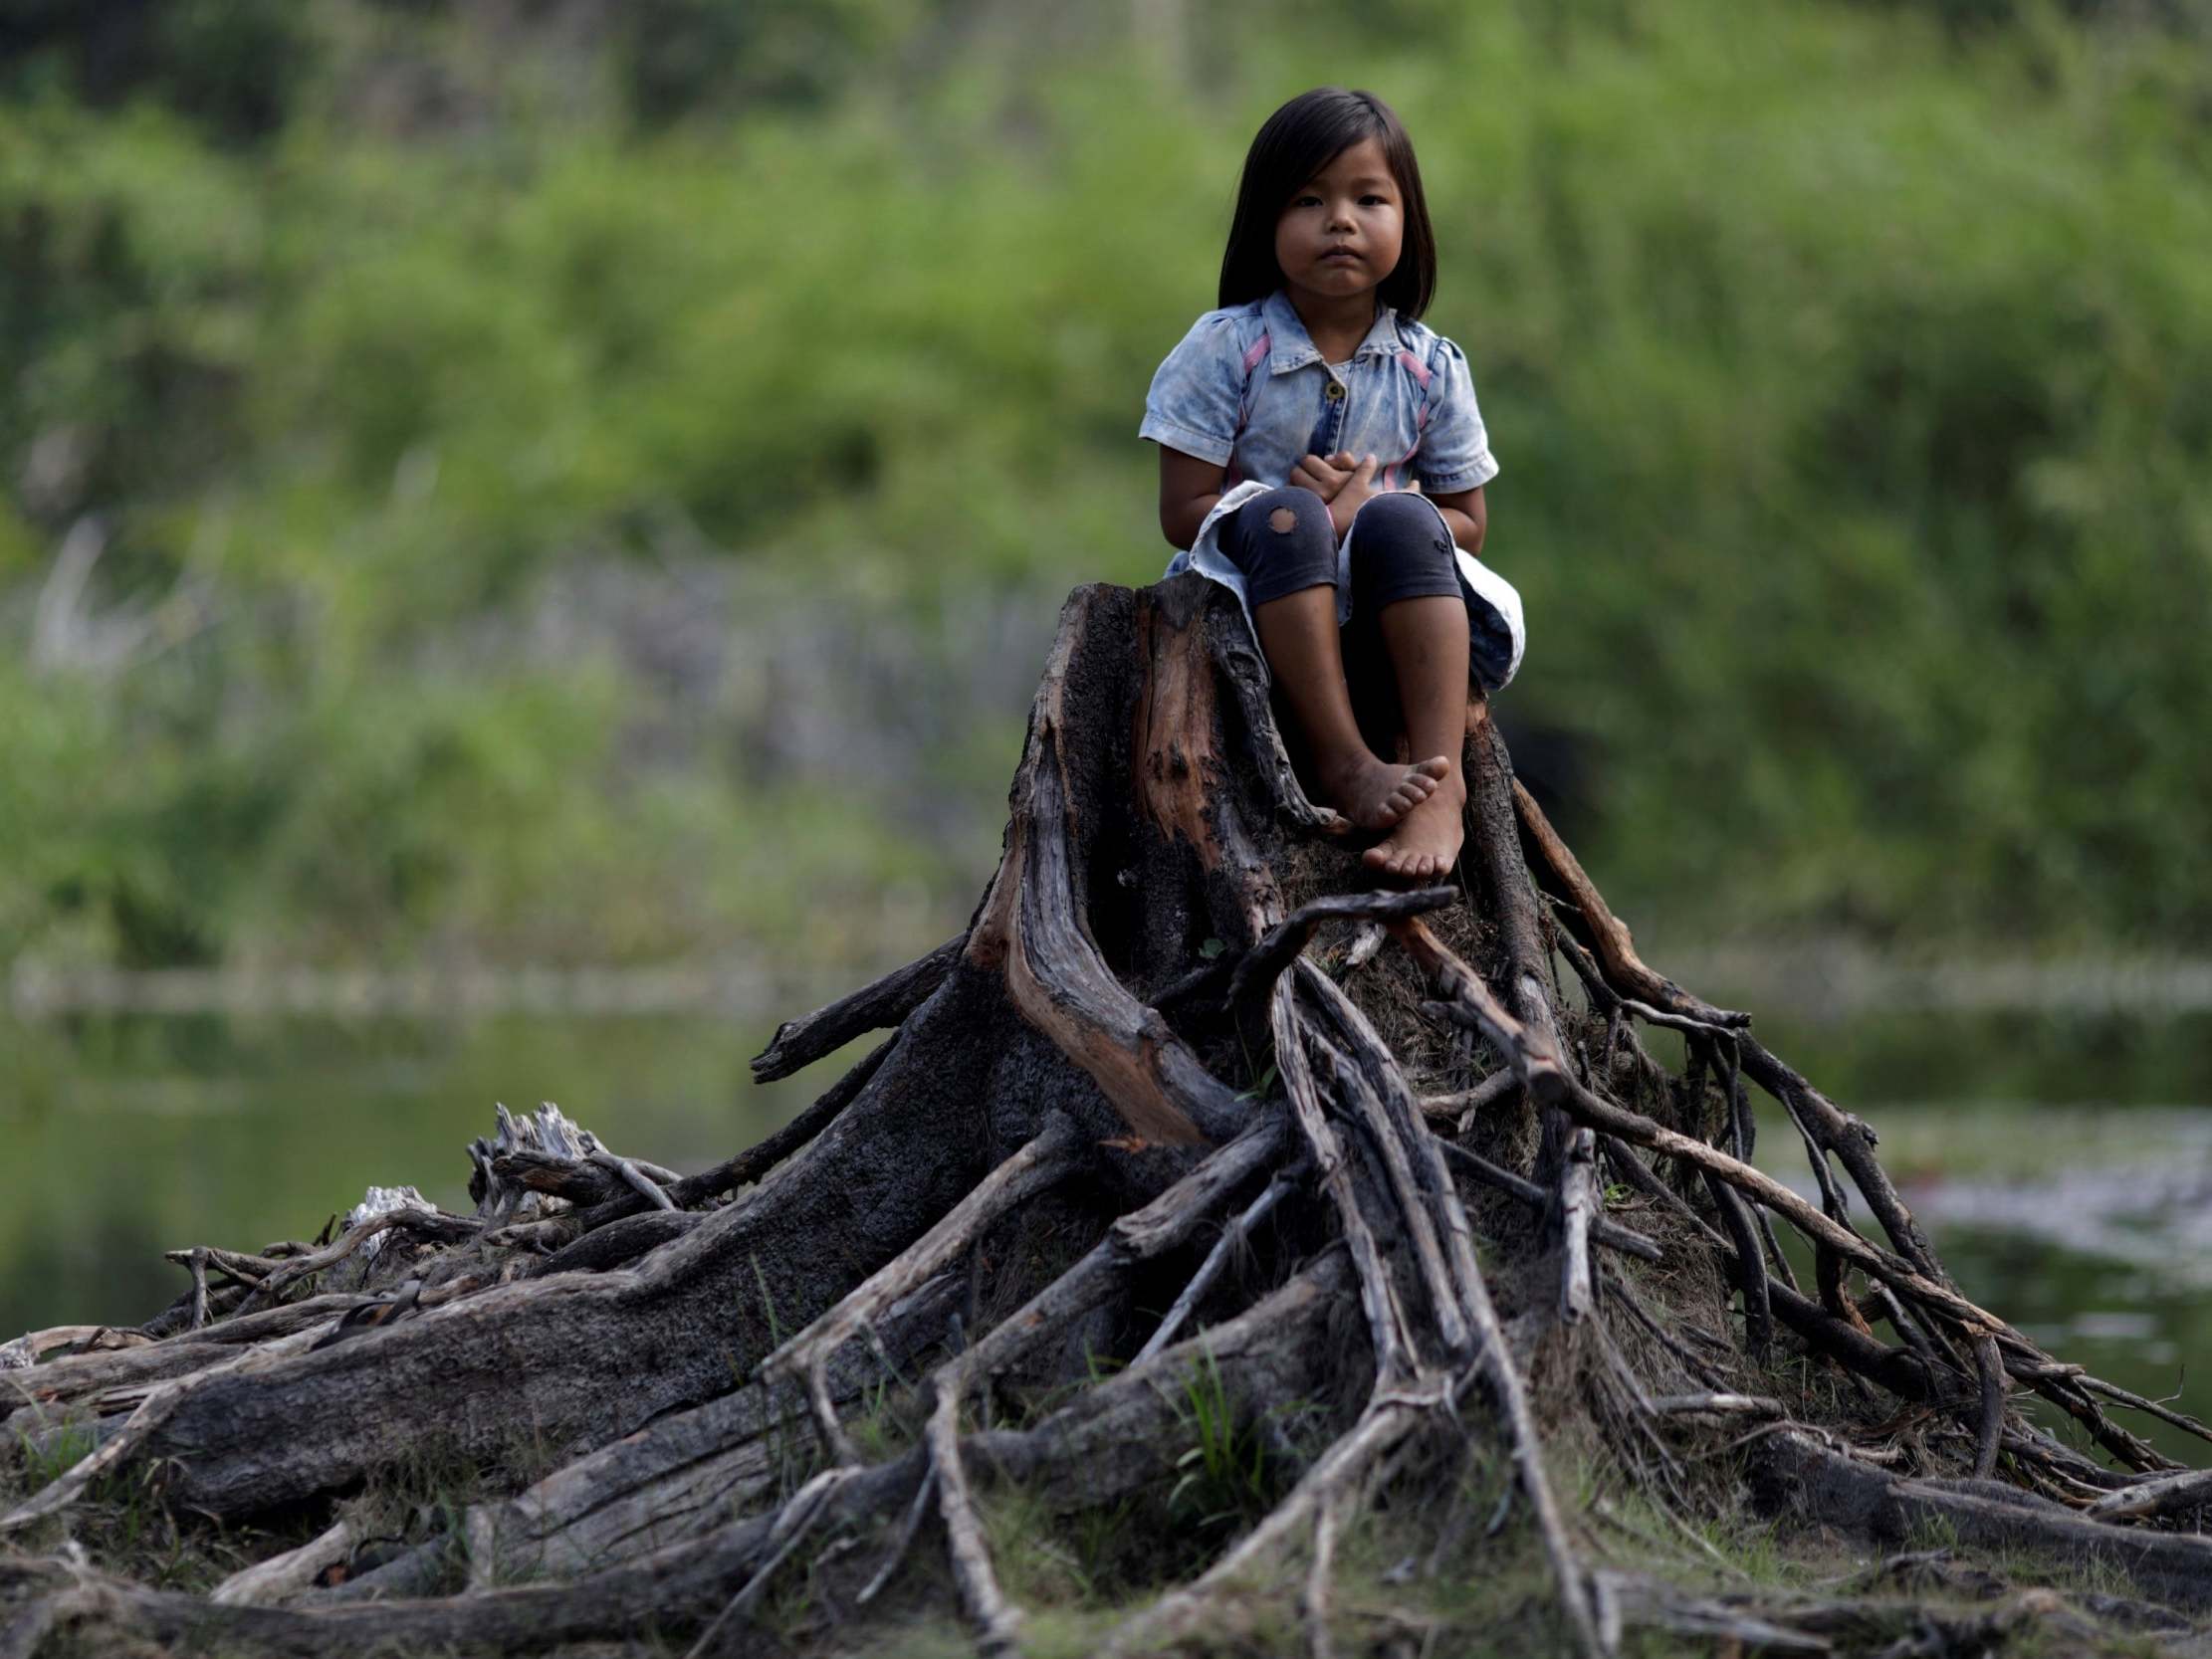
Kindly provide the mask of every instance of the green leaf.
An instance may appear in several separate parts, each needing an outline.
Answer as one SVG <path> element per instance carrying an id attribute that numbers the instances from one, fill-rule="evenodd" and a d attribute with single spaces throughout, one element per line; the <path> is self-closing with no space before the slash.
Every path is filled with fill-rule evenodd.
<path id="1" fill-rule="evenodd" d="M 1241 1092 L 1233 1098 L 1240 1101 L 1263 1097 L 1277 1077 L 1277 1064 L 1272 1061 L 1248 1090 Z"/>

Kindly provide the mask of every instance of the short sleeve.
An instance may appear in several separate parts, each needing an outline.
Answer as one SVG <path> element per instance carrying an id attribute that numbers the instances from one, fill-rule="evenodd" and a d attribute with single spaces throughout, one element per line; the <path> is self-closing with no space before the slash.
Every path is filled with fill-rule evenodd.
<path id="1" fill-rule="evenodd" d="M 1157 370 L 1149 390 L 1139 436 L 1217 465 L 1227 465 L 1236 439 L 1242 387 L 1230 313 L 1213 312 L 1201 317 Z"/>
<path id="2" fill-rule="evenodd" d="M 1418 467 L 1425 492 L 1433 496 L 1457 494 L 1487 484 L 1499 471 L 1476 400 L 1468 362 L 1457 344 L 1439 337 L 1431 371 L 1441 378 L 1434 412 L 1421 440 Z"/>

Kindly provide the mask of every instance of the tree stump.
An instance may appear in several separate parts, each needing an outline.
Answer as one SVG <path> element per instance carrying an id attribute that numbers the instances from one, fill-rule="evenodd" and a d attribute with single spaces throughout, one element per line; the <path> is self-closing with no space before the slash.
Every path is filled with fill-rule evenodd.
<path id="1" fill-rule="evenodd" d="M 1236 1648 L 1219 1622 L 1275 1573 L 1314 1653 L 1395 1638 L 1331 1593 L 1340 1539 L 1380 1509 L 1416 1574 L 1474 1576 L 1521 1539 L 1544 1565 L 1532 1647 L 1610 1653 L 1635 1626 L 1810 1652 L 1928 1631 L 1988 1640 L 1964 1614 L 1872 1594 L 1692 1593 L 1612 1558 L 1606 1493 L 1624 1491 L 1690 1527 L 1742 1500 L 1877 1543 L 1939 1525 L 1962 1543 L 2101 1565 L 2132 1583 L 2143 1619 L 2212 1603 L 2212 1542 L 2184 1529 L 2212 1491 L 2111 1417 L 2113 1406 L 2202 1427 L 2060 1362 L 1954 1285 L 1877 1161 L 1875 1134 L 1757 1042 L 1747 1015 L 1710 1006 L 1655 971 L 1524 790 L 1481 699 L 1469 704 L 1467 844 L 1454 886 L 1372 892 L 1345 823 L 1304 795 L 1270 713 L 1265 672 L 1231 601 L 1190 575 L 1138 591 L 1089 585 L 1068 599 L 1033 707 L 999 865 L 965 933 L 900 971 L 780 1030 L 754 1070 L 780 1078 L 870 1032 L 890 1033 L 782 1132 L 689 1177 L 614 1153 L 553 1112 L 475 1143 L 477 1216 L 394 1201 L 318 1244 L 178 1251 L 193 1288 L 136 1333 L 67 1328 L 0 1346 L 0 1414 L 19 1442 L 20 1501 L 0 1519 L 0 1659 L 121 1638 L 239 1653 L 535 1652 L 655 1632 L 697 1652 L 750 1650 L 777 1584 L 803 1577 L 834 1620 L 951 1594 L 984 1651 L 1018 1649 L 1023 1612 L 999 1581 L 984 1514 L 1010 1493 L 1047 1529 L 1110 1516 L 1125 1568 L 1112 1652 Z M 305 1542 L 274 1540 L 205 1595 L 136 1583 L 65 1541 L 74 1520 L 121 1492 L 152 1502 L 192 1539 L 280 1516 Z M 354 1496 L 434 1457 L 468 1473 L 473 1498 L 374 1532 Z M 1753 1088 L 1778 1100 L 1814 1161 L 1813 1199 L 1755 1166 Z M 2101 1458 L 2065 1441 L 2022 1409 L 2029 1394 L 2058 1409 Z M 1639 1033 L 1677 1035 L 1686 1061 L 1670 1071 Z M 1494 1473 L 1491 1514 L 1469 1513 L 1480 1473 Z M 1801 1239 L 1799 1284 L 1775 1221 Z"/>

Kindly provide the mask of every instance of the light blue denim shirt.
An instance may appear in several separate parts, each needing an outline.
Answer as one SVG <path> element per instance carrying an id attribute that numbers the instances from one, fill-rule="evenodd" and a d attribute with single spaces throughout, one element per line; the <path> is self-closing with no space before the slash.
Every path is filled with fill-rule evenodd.
<path id="1" fill-rule="evenodd" d="M 1386 307 L 1341 372 L 1326 365 L 1285 293 L 1279 290 L 1263 301 L 1208 312 L 1200 317 L 1154 375 L 1139 436 L 1223 467 L 1229 484 L 1250 480 L 1280 487 L 1304 455 L 1374 454 L 1379 458 L 1378 487 L 1394 491 L 1418 483 L 1427 495 L 1451 494 L 1482 486 L 1498 474 L 1464 354 L 1451 340 Z"/>
<path id="2" fill-rule="evenodd" d="M 1283 291 L 1259 301 L 1203 314 L 1154 375 L 1138 436 L 1224 468 L 1224 490 L 1188 551 L 1177 550 L 1167 574 L 1193 568 L 1233 590 L 1250 620 L 1243 575 L 1217 545 L 1222 519 L 1254 496 L 1284 483 L 1307 454 L 1378 456 L 1377 489 L 1446 496 L 1485 485 L 1498 474 L 1464 354 L 1451 340 L 1386 307 L 1345 366 L 1327 366 Z M 1526 644 L 1519 593 L 1491 568 L 1459 548 L 1456 557 L 1470 613 L 1471 675 L 1488 690 L 1500 689 L 1518 670 Z M 1358 526 L 1356 518 L 1339 550 L 1339 619 L 1350 614 L 1349 551 Z"/>

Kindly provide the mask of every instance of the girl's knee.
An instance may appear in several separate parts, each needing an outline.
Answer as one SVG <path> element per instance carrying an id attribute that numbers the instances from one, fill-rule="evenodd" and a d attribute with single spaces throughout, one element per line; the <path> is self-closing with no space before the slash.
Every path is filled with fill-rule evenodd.
<path id="1" fill-rule="evenodd" d="M 1257 495 L 1238 512 L 1234 540 L 1242 550 L 1240 565 L 1248 557 L 1255 560 L 1270 559 L 1292 546 L 1302 549 L 1326 548 L 1333 552 L 1335 536 L 1326 502 L 1306 488 L 1284 486 Z"/>
<path id="2" fill-rule="evenodd" d="M 1410 492 L 1391 492 L 1374 496 L 1362 505 L 1354 519 L 1362 536 L 1387 542 L 1413 541 L 1423 544 L 1433 543 L 1442 532 L 1439 515 L 1425 498 Z"/>
<path id="3" fill-rule="evenodd" d="M 1452 541 L 1433 504 L 1409 492 L 1372 497 L 1355 516 L 1351 555 L 1352 575 L 1356 592 L 1367 594 L 1373 602 L 1390 603 L 1399 598 L 1458 593 L 1458 574 Z"/>
<path id="4" fill-rule="evenodd" d="M 1258 494 L 1237 513 L 1232 532 L 1222 537 L 1222 547 L 1247 578 L 1247 598 L 1254 605 L 1304 587 L 1333 584 L 1335 572 L 1335 537 L 1326 504 L 1309 489 L 1285 486 Z"/>
<path id="5" fill-rule="evenodd" d="M 1303 487 L 1285 486 L 1269 490 L 1254 498 L 1243 511 L 1272 534 L 1287 535 L 1303 531 L 1310 533 L 1329 524 L 1327 504 L 1314 492 Z"/>

